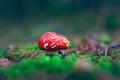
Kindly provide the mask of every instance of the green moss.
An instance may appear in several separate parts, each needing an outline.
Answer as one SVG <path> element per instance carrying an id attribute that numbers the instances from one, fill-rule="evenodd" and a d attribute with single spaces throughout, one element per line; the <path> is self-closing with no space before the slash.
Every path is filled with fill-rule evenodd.
<path id="1" fill-rule="evenodd" d="M 89 59 L 92 64 L 94 68 L 94 70 L 98 70 L 105 71 L 111 74 L 113 74 L 120 75 L 120 65 L 119 67 L 117 63 L 112 64 L 114 63 L 112 63 L 113 59 L 113 55 L 114 56 L 119 54 L 118 51 L 115 50 L 112 55 L 110 54 L 104 57 L 100 58 L 99 56 L 94 55 L 92 55 L 96 53 L 90 54 L 89 53 L 81 54 L 80 53 L 78 54 L 74 53 L 70 54 L 69 55 L 64 57 L 63 59 L 63 57 L 56 54 L 55 54 L 52 56 L 51 56 L 44 54 L 44 53 L 37 56 L 33 58 L 29 58 L 31 57 L 21 59 L 20 63 L 19 60 L 17 63 L 11 62 L 12 64 L 5 70 L 3 69 L 2 71 L 4 76 L 6 77 L 13 76 L 13 77 L 16 76 L 22 76 L 22 77 L 30 75 L 32 73 L 38 72 L 41 73 L 43 72 L 53 74 L 59 74 L 73 71 L 75 68 L 75 66 L 74 66 L 77 60 L 81 58 L 81 60 L 84 59 Z M 21 48 L 18 50 L 12 52 L 12 53 L 15 57 L 15 59 L 20 58 L 18 57 L 22 54 L 20 52 L 24 53 L 25 54 L 29 54 L 29 51 L 33 51 L 33 50 L 38 52 L 39 51 L 40 51 L 38 47 L 36 46 L 38 45 L 33 45 L 29 46 L 25 46 Z"/>

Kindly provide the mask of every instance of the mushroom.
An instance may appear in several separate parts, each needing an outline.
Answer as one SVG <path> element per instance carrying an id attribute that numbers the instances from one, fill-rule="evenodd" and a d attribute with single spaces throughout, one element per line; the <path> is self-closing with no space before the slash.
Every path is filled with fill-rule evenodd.
<path id="1" fill-rule="evenodd" d="M 38 42 L 38 47 L 42 50 L 51 52 L 58 51 L 59 54 L 61 54 L 63 53 L 59 50 L 64 50 L 68 48 L 69 42 L 66 37 L 60 34 L 53 32 L 48 32 L 44 33 L 39 39 Z"/>

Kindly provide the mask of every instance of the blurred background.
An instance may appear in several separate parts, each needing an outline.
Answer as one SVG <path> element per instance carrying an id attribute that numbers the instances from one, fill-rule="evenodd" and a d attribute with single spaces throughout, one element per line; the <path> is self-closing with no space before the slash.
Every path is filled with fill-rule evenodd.
<path id="1" fill-rule="evenodd" d="M 89 34 L 95 32 L 104 32 L 111 33 L 116 32 L 114 33 L 119 33 L 120 27 L 120 0 L 0 0 L 0 47 L 3 46 L 5 46 L 9 44 L 16 44 L 19 42 L 27 42 L 37 40 L 44 32 L 51 31 L 59 32 L 60 33 L 68 36 L 69 35 L 82 35 Z"/>

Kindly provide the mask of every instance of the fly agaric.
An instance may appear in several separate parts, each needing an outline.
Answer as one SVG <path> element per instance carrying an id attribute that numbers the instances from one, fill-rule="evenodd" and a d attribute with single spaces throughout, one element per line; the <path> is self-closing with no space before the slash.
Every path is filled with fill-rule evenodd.
<path id="1" fill-rule="evenodd" d="M 68 48 L 69 42 L 66 38 L 66 37 L 60 34 L 53 32 L 48 32 L 44 33 L 39 39 L 38 42 L 38 47 L 42 50 L 52 52 L 56 51 L 60 52 L 60 50 L 64 50 Z"/>

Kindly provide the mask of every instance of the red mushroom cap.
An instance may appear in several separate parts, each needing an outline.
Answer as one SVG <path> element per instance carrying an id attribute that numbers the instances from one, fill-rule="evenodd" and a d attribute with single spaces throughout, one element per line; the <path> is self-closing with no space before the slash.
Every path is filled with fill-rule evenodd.
<path id="1" fill-rule="evenodd" d="M 47 32 L 45 33 L 39 38 L 38 42 L 38 46 L 41 50 L 52 51 L 63 50 L 68 48 L 69 43 L 70 42 L 66 39 L 67 38 L 62 35 L 54 32 Z"/>

